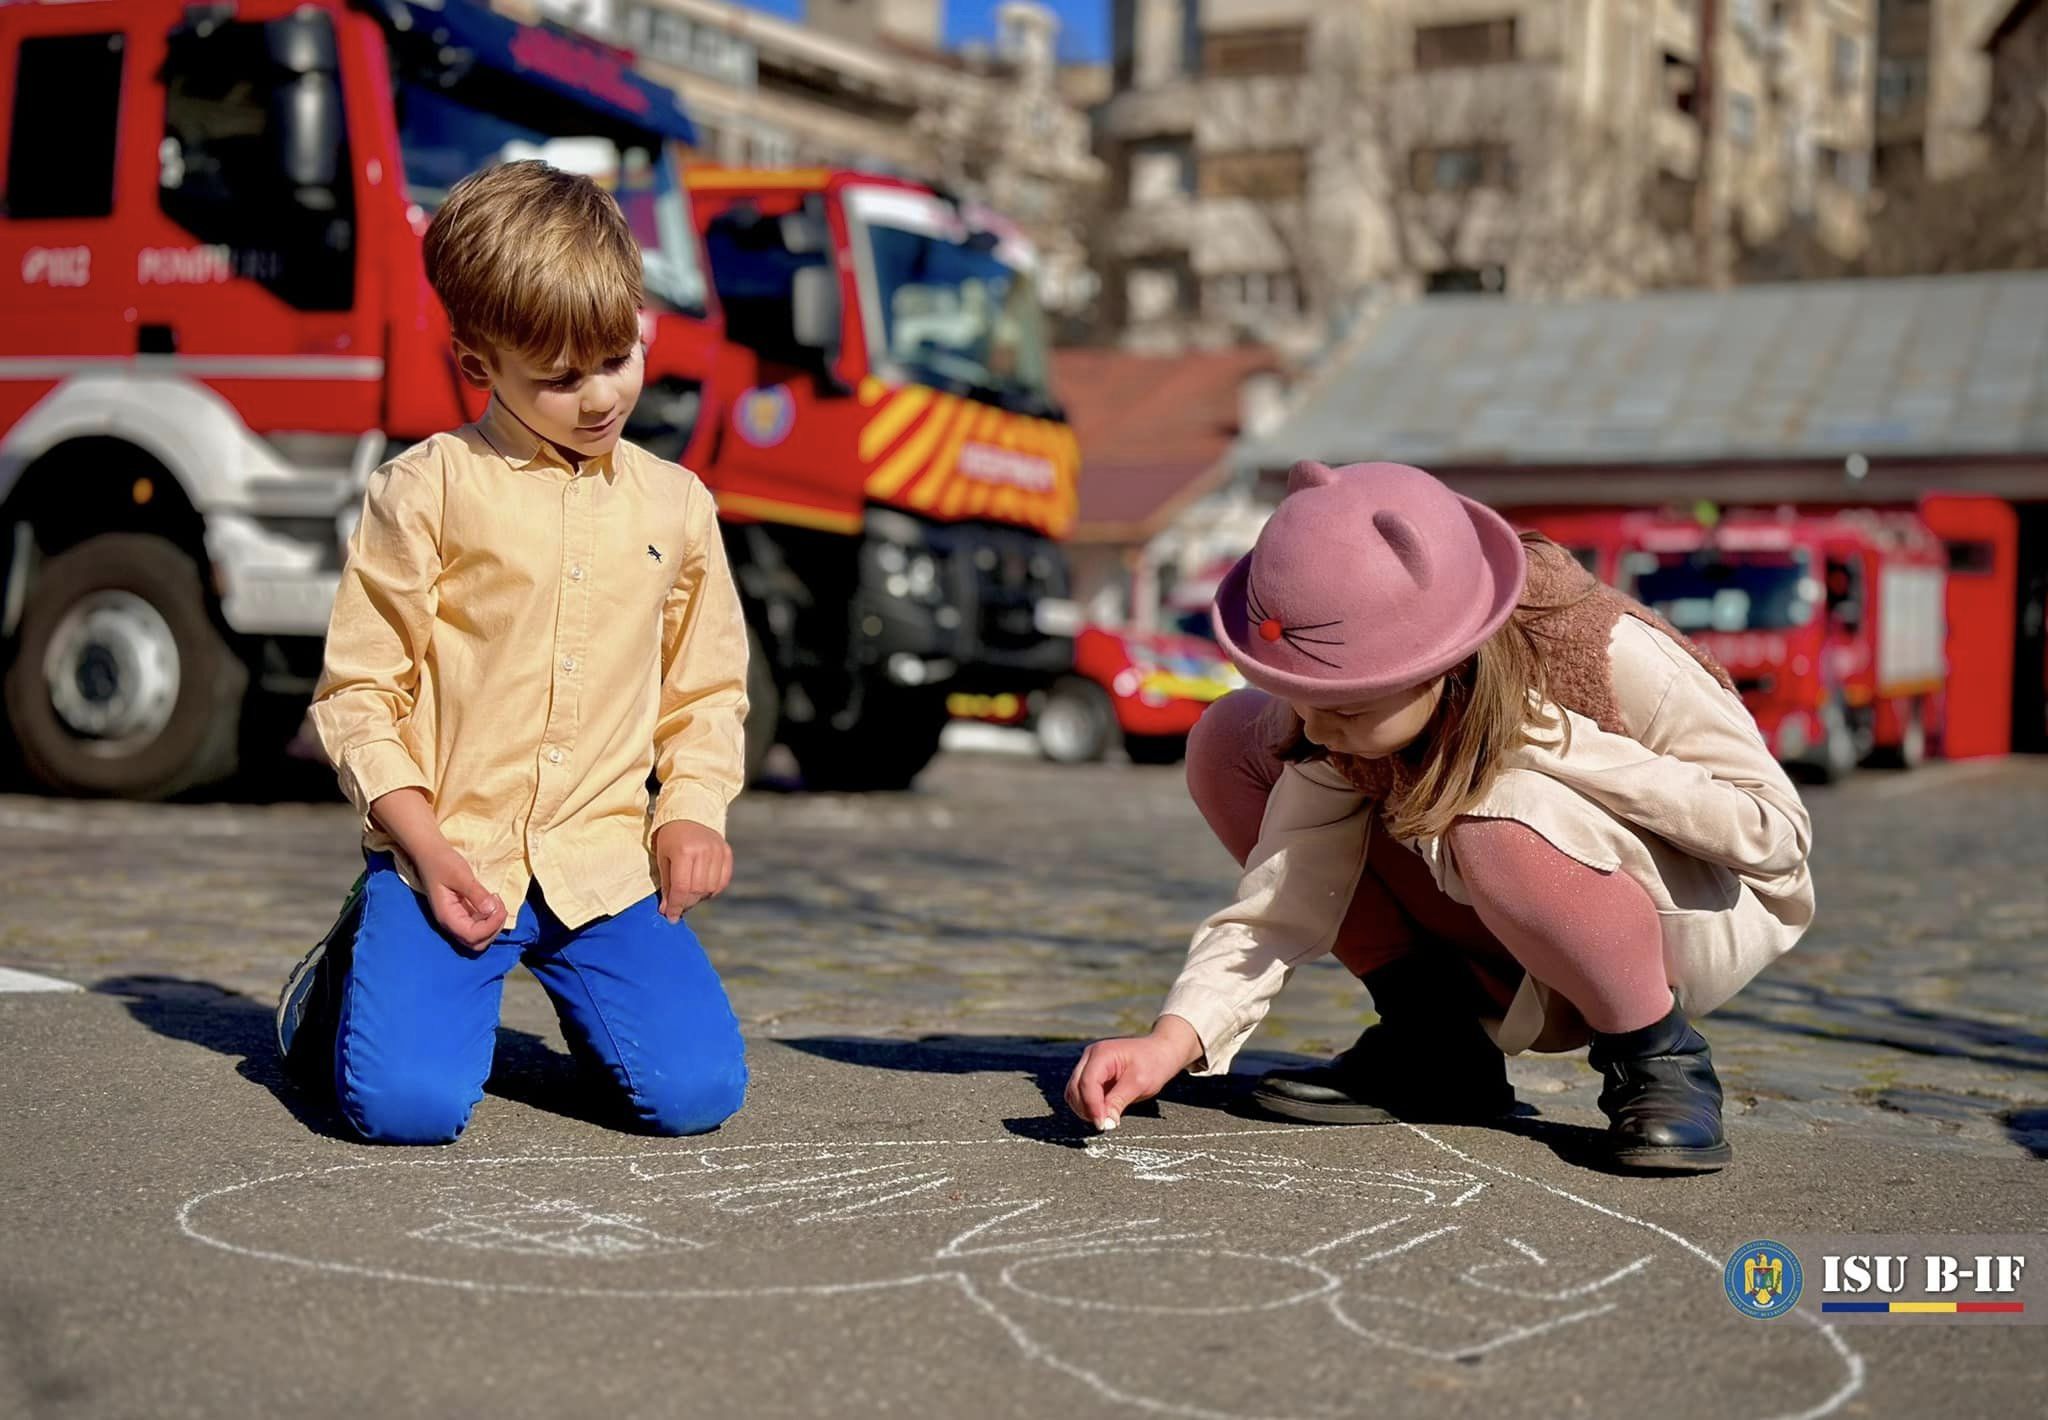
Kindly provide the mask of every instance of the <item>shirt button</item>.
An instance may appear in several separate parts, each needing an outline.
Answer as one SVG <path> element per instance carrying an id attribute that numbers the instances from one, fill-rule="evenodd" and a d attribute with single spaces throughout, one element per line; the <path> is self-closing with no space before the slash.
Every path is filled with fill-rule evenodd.
<path id="1" fill-rule="evenodd" d="M 547 753 L 547 757 L 550 763 L 555 764 L 559 764 L 563 761 L 564 757 L 563 751 L 559 748 L 552 748 Z"/>
<path id="2" fill-rule="evenodd" d="M 561 664 L 562 671 L 572 673 L 576 670 L 577 664 L 576 659 L 572 656 L 563 657 Z"/>
<path id="3" fill-rule="evenodd" d="M 571 567 L 569 575 L 571 580 L 579 582 L 583 579 L 585 574 L 584 569 L 580 564 Z"/>

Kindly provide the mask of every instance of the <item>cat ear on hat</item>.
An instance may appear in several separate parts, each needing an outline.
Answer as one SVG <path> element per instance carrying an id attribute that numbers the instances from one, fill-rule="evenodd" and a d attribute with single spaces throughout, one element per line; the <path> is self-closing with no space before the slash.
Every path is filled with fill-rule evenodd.
<path id="1" fill-rule="evenodd" d="M 1327 486 L 1336 482 L 1337 476 L 1335 471 L 1323 463 L 1312 460 L 1303 460 L 1294 464 L 1289 471 L 1287 490 L 1289 495 L 1307 489 Z"/>

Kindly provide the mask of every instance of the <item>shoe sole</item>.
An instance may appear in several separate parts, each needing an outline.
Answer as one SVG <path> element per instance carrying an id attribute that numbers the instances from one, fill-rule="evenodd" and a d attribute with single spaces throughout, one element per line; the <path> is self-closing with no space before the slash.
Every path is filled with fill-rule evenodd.
<path id="1" fill-rule="evenodd" d="M 302 1002 L 305 990 L 310 989 L 307 984 L 325 956 L 329 946 L 328 940 L 324 938 L 313 946 L 288 975 L 280 996 L 274 1019 L 276 1039 L 280 1056 L 288 1056 L 287 1020 L 295 1004 Z M 293 1031 L 295 1035 L 298 1022 L 293 1022 Z"/>
<path id="2" fill-rule="evenodd" d="M 1695 1174 L 1717 1172 L 1732 1163 L 1732 1147 L 1724 1143 L 1710 1148 L 1643 1147 L 1616 1151 L 1609 1156 L 1615 1165 L 1640 1173 Z"/>
<path id="3" fill-rule="evenodd" d="M 1315 1103 L 1255 1088 L 1251 1095 L 1252 1101 L 1266 1111 L 1291 1120 L 1332 1125 L 1377 1125 L 1401 1123 L 1460 1124 L 1485 1124 L 1512 1116 L 1518 1107 L 1512 1104 L 1499 1112 L 1458 1116 L 1399 1115 L 1379 1106 L 1362 1103 Z"/>

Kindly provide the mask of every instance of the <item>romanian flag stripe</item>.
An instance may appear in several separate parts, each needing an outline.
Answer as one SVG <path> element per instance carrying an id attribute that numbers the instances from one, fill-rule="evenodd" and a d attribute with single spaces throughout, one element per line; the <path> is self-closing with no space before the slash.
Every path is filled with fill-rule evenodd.
<path id="1" fill-rule="evenodd" d="M 1826 1313 L 1957 1314 L 2020 1314 L 2025 1312 L 2025 1304 L 2020 1302 L 1977 1302 L 1823 1301 L 1820 1309 Z"/>

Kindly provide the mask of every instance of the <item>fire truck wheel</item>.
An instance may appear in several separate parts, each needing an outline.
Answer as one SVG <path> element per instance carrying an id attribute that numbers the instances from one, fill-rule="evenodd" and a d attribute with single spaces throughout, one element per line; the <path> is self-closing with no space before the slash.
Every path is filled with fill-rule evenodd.
<path id="1" fill-rule="evenodd" d="M 1092 681 L 1072 675 L 1053 684 L 1036 718 L 1036 734 L 1044 756 L 1055 763 L 1075 764 L 1096 762 L 1104 758 L 1116 732 L 1115 711 L 1107 693 Z"/>
<path id="2" fill-rule="evenodd" d="M 1176 764 L 1186 757 L 1187 737 L 1174 735 L 1125 735 L 1124 740 L 1125 753 L 1132 762 L 1139 765 L 1168 766 Z"/>
<path id="3" fill-rule="evenodd" d="M 16 656 L 6 675 L 4 703 L 29 774 L 52 790 L 67 794 L 159 799 L 228 777 L 235 767 L 241 704 L 248 673 L 210 617 L 197 564 L 169 541 L 148 535 L 108 534 L 91 539 L 47 561 L 31 589 Z"/>
<path id="4" fill-rule="evenodd" d="M 799 763 L 805 785 L 813 790 L 847 792 L 898 791 L 908 789 L 938 752 L 943 731 L 949 719 L 944 693 L 934 690 L 891 690 L 870 694 L 861 718 L 849 728 L 840 730 L 809 726 L 791 736 L 791 748 Z"/>
<path id="5" fill-rule="evenodd" d="M 1897 744 L 1881 748 L 1870 758 L 1873 764 L 1901 770 L 1909 770 L 1921 767 L 1926 761 L 1928 749 L 1923 702 L 1916 701 L 1909 704 L 1902 713 L 1901 738 Z"/>
<path id="6" fill-rule="evenodd" d="M 1834 783 L 1852 773 L 1862 757 L 1858 747 L 1856 735 L 1845 708 L 1836 700 L 1828 704 L 1821 713 L 1825 734 L 1813 766 L 1822 783 Z"/>
<path id="7" fill-rule="evenodd" d="M 760 635 L 749 625 L 747 690 L 749 706 L 745 729 L 745 765 L 748 782 L 754 782 L 761 777 L 769 754 L 778 739 L 781 727 L 781 692 Z"/>

